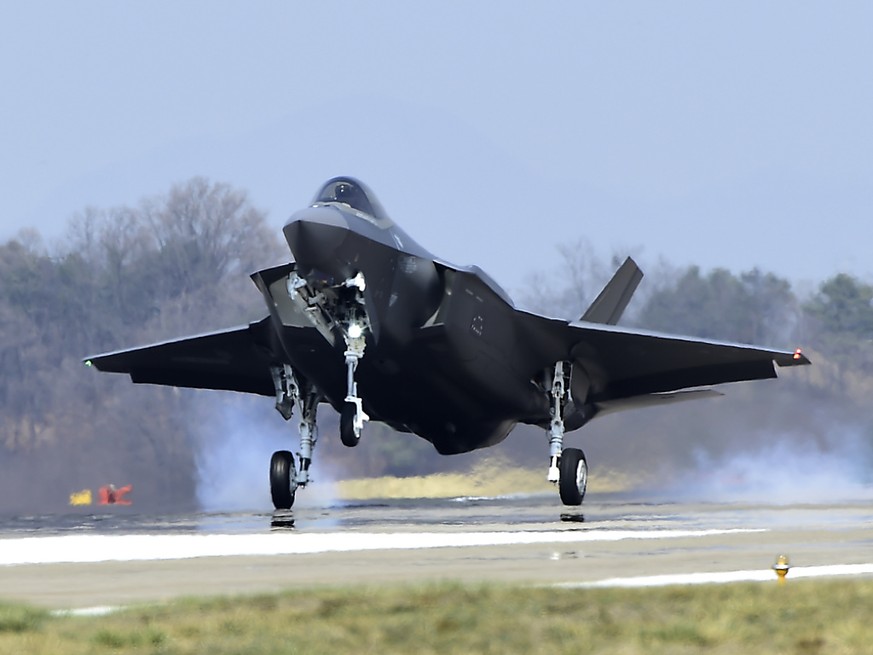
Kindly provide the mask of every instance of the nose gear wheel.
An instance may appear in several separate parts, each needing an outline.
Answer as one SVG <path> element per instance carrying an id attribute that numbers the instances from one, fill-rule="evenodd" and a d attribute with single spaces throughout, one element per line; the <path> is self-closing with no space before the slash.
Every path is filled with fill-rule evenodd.
<path id="1" fill-rule="evenodd" d="M 340 417 L 340 435 L 342 443 L 348 447 L 354 447 L 359 443 L 360 437 L 360 432 L 355 429 L 355 420 L 357 412 L 357 408 L 355 404 L 348 402 L 342 406 Z"/>

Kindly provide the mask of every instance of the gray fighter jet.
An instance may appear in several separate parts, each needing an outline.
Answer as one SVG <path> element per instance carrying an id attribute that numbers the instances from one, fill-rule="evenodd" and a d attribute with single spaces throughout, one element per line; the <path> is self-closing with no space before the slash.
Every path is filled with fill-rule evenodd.
<path id="1" fill-rule="evenodd" d="M 291 508 L 298 488 L 306 486 L 317 436 L 316 411 L 325 402 L 340 414 L 340 438 L 346 446 L 356 446 L 369 419 L 426 439 L 442 454 L 462 453 L 500 443 L 519 422 L 544 428 L 550 445 L 547 479 L 557 484 L 564 505 L 580 505 L 586 491 L 588 467 L 582 449 L 562 447 L 565 434 L 608 412 L 718 394 L 707 385 L 776 377 L 775 367 L 810 363 L 800 351 L 785 351 L 616 327 L 643 274 L 629 257 L 585 313 L 573 322 L 518 310 L 504 290 L 478 267 L 455 266 L 430 254 L 390 219 L 370 189 L 356 179 L 341 176 L 325 183 L 310 206 L 294 214 L 283 231 L 295 261 L 252 274 L 270 314 L 252 325 L 91 357 L 85 361 L 103 371 L 127 373 L 134 382 L 243 392 L 275 397 L 276 408 L 287 421 L 296 408 L 300 422 L 299 462 L 288 450 L 274 453 L 270 466 L 271 493 L 275 508 Z"/>

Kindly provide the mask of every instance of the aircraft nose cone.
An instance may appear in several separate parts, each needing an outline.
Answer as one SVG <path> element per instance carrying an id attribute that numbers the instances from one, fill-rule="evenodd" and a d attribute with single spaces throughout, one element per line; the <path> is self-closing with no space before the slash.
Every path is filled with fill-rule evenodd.
<path id="1" fill-rule="evenodd" d="M 283 231 L 287 242 L 298 264 L 308 268 L 317 269 L 326 273 L 339 273 L 341 249 L 348 235 L 348 226 L 342 218 L 326 212 L 320 211 L 312 215 L 305 215 L 294 219 L 286 225 Z"/>

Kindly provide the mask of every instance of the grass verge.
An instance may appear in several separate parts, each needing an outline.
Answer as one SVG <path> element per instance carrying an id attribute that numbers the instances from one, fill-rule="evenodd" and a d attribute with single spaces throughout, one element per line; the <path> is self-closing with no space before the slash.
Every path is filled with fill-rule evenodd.
<path id="1" fill-rule="evenodd" d="M 377 498 L 446 498 L 472 496 L 495 496 L 520 494 L 555 493 L 555 486 L 545 480 L 545 468 L 534 470 L 510 466 L 501 461 L 490 460 L 476 466 L 470 473 L 451 473 L 409 477 L 387 477 L 347 480 L 336 483 L 337 494 L 342 498 L 352 500 L 367 500 Z M 597 475 L 589 478 L 589 491 L 602 492 L 626 491 L 632 488 L 632 482 L 627 475 L 616 472 L 598 471 Z"/>
<path id="2" fill-rule="evenodd" d="M 236 653 L 377 654 L 400 653 L 591 653 L 655 654 L 664 653 L 869 653 L 873 637 L 868 608 L 873 607 L 873 579 L 821 581 L 791 581 L 787 584 L 744 584 L 632 589 L 562 590 L 499 585 L 475 586 L 452 584 L 297 590 L 277 595 L 229 598 L 188 599 L 150 608 L 136 608 L 101 617 L 56 617 L 37 610 L 16 606 L 0 605 L 0 653 L 72 655 L 82 653 L 211 653 L 217 655 Z"/>

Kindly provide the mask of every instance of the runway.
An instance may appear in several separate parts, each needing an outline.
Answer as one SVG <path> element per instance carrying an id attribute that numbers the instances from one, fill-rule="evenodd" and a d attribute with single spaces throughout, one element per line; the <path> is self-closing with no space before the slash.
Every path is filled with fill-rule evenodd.
<path id="1" fill-rule="evenodd" d="M 581 509 L 564 509 L 554 496 L 383 501 L 303 507 L 291 513 L 244 512 L 142 517 L 126 507 L 95 515 L 9 517 L 0 527 L 0 600 L 24 601 L 60 610 L 150 602 L 188 595 L 254 593 L 324 585 L 374 584 L 444 580 L 515 582 L 539 585 L 636 585 L 776 578 L 770 568 L 779 553 L 788 554 L 794 569 L 788 576 L 873 575 L 873 506 L 868 499 L 829 505 L 702 504 L 635 498 L 631 495 L 590 494 Z"/>

